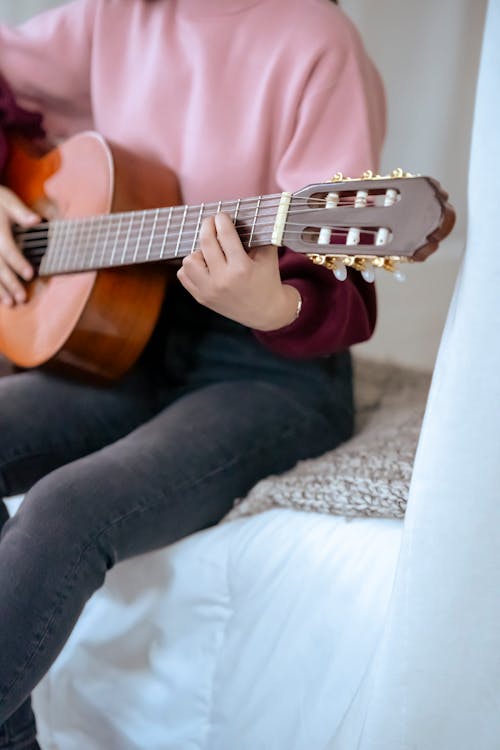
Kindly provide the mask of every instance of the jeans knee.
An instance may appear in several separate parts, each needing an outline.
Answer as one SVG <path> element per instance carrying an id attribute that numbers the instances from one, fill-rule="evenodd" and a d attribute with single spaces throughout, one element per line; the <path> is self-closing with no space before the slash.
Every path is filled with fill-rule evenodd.
<path id="1" fill-rule="evenodd" d="M 89 566 L 100 579 L 112 565 L 110 558 L 110 552 L 100 538 L 100 526 L 102 522 L 97 505 L 87 491 L 66 472 L 59 469 L 36 483 L 26 495 L 15 517 L 11 520 L 12 526 L 11 533 L 19 533 L 20 543 L 25 544 L 27 539 L 33 554 L 50 567 L 54 565 L 64 567 L 73 564 L 76 569 Z"/>
<path id="2" fill-rule="evenodd" d="M 67 540 L 85 534 L 85 529 L 82 525 L 78 510 L 80 503 L 77 488 L 72 486 L 71 482 L 66 482 L 55 476 L 59 472 L 55 472 L 38 481 L 26 494 L 18 513 L 19 517 L 28 526 L 33 528 L 33 532 L 45 537 L 49 535 L 54 542 L 60 537 Z"/>

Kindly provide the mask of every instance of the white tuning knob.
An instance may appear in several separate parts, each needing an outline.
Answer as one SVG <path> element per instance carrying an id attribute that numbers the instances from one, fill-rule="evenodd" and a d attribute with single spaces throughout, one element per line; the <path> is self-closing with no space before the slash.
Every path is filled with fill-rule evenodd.
<path id="1" fill-rule="evenodd" d="M 405 281 L 406 279 L 406 275 L 404 271 L 399 268 L 397 268 L 394 272 L 394 278 L 400 283 Z"/>
<path id="2" fill-rule="evenodd" d="M 375 280 L 375 268 L 370 263 L 365 269 L 361 271 L 361 274 L 364 280 L 369 283 L 373 283 Z"/>
<path id="3" fill-rule="evenodd" d="M 345 281 L 347 277 L 347 269 L 344 263 L 340 262 L 341 261 L 336 261 L 335 267 L 333 271 L 335 278 L 340 281 Z"/>

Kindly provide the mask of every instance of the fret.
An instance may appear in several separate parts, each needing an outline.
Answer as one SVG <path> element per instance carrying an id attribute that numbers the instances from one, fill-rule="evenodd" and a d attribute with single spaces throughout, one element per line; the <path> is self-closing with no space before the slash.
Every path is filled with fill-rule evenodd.
<path id="1" fill-rule="evenodd" d="M 201 203 L 199 212 L 198 219 L 195 230 L 194 235 L 193 243 L 190 252 L 193 253 L 194 252 L 197 241 L 202 219 L 203 212 L 205 207 L 205 203 Z"/>
<path id="2" fill-rule="evenodd" d="M 170 228 L 173 211 L 173 206 L 169 210 L 167 224 L 163 236 L 162 244 L 160 250 L 159 259 L 164 259 L 164 251 L 166 246 L 169 228 Z"/>
<path id="3" fill-rule="evenodd" d="M 43 260 L 40 269 L 40 273 L 45 273 L 57 272 L 59 266 L 60 246 L 60 237 L 62 226 L 62 221 L 55 222 L 51 222 L 49 226 L 48 245 L 48 251 L 45 258 Z"/>
<path id="4" fill-rule="evenodd" d="M 145 260 L 148 261 L 150 257 L 151 249 L 154 237 L 160 209 L 156 209 L 154 216 L 153 223 L 150 234 L 150 238 L 147 249 L 146 254 Z"/>
<path id="5" fill-rule="evenodd" d="M 146 213 L 147 212 L 143 211 L 136 244 L 134 251 L 133 256 L 132 262 L 135 263 L 137 260 L 137 255 L 139 248 L 145 221 Z"/>
<path id="6" fill-rule="evenodd" d="M 181 242 L 181 239 L 184 228 L 185 223 L 188 210 L 189 207 L 186 205 L 184 209 L 180 228 L 178 235 L 177 245 L 175 250 L 174 257 L 177 258 Z"/>
<path id="7" fill-rule="evenodd" d="M 69 221 L 63 221 L 58 224 L 61 230 L 60 236 L 57 237 L 57 256 L 56 267 L 59 272 L 64 271 L 68 265 L 70 258 L 68 250 L 68 236 L 71 232 L 71 226 Z M 77 225 L 76 224 L 76 230 L 82 228 Z"/>
<path id="8" fill-rule="evenodd" d="M 92 217 L 90 221 L 90 228 L 88 241 L 92 241 L 93 245 L 90 260 L 90 265 L 93 266 L 95 265 L 95 255 L 99 242 L 99 237 L 102 227 L 102 223 L 99 217 Z M 92 238 L 93 232 L 94 227 L 97 227 L 95 238 Z"/>
<path id="9" fill-rule="evenodd" d="M 130 214 L 128 230 L 124 241 L 124 245 L 123 247 L 121 261 L 121 265 L 125 265 L 125 257 L 127 252 L 127 248 L 131 231 L 132 225 L 134 221 L 134 214 Z"/>
<path id="10" fill-rule="evenodd" d="M 107 215 L 104 222 L 106 227 L 106 231 L 104 239 L 102 243 L 101 255 L 100 262 L 100 267 L 106 266 L 107 260 L 107 248 L 111 226 L 111 219 Z"/>
<path id="11" fill-rule="evenodd" d="M 57 272 L 63 272 L 68 263 L 69 255 L 67 251 L 68 243 L 68 237 L 71 231 L 69 222 L 62 220 L 58 224 L 57 231 L 55 235 L 55 239 L 54 254 L 52 260 Z M 73 233 L 79 230 L 79 226 L 74 226 Z"/>
<path id="12" fill-rule="evenodd" d="M 113 266 L 115 254 L 117 249 L 118 242 L 120 234 L 121 227 L 123 215 L 121 212 L 118 216 L 118 224 L 114 231 L 115 235 L 114 244 L 113 242 L 113 247 L 110 258 L 110 266 Z"/>
<path id="13" fill-rule="evenodd" d="M 252 247 L 251 246 L 252 240 L 254 235 L 257 218 L 258 212 L 259 211 L 262 199 L 262 196 L 259 196 L 258 198 L 256 207 L 251 228 L 251 231 L 248 243 L 248 248 Z"/>
<path id="14" fill-rule="evenodd" d="M 47 251 L 40 264 L 39 273 L 42 275 L 52 273 L 57 271 L 58 240 L 58 236 L 61 225 L 61 221 L 54 221 L 49 224 L 47 242 Z"/>
<path id="15" fill-rule="evenodd" d="M 241 204 L 241 199 L 238 199 L 236 205 L 236 207 L 233 218 L 233 222 L 236 226 L 237 219 Z"/>
<path id="16" fill-rule="evenodd" d="M 65 221 L 66 229 L 63 240 L 64 244 L 62 249 L 63 265 L 63 269 L 67 271 L 78 269 L 79 265 L 77 261 L 79 251 L 84 249 L 84 243 L 81 238 L 85 236 L 86 225 L 82 220 L 76 222 L 73 226 L 70 221 Z"/>
<path id="17" fill-rule="evenodd" d="M 56 222 L 52 222 L 48 224 L 47 243 L 47 250 L 40 264 L 39 271 L 41 275 L 51 271 L 53 267 L 53 261 L 55 253 L 56 242 L 55 238 L 58 226 Z"/>

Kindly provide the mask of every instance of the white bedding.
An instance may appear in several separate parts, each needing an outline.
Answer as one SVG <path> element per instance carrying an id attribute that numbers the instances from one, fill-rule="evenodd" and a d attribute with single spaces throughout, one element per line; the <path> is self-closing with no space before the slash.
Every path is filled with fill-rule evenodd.
<path id="1" fill-rule="evenodd" d="M 393 520 L 345 518 L 280 509 L 217 526 L 186 539 L 168 549 L 121 564 L 109 576 L 106 584 L 90 601 L 63 652 L 34 695 L 42 750 L 327 750 L 352 750 L 360 736 L 367 676 L 380 638 L 393 582 L 403 522 Z"/>

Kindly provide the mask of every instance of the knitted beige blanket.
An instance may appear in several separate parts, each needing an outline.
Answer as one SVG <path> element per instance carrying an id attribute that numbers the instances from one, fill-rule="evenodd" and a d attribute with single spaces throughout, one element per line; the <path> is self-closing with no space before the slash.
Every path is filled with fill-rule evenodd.
<path id="1" fill-rule="evenodd" d="M 318 458 L 301 461 L 291 470 L 279 476 L 271 476 L 258 483 L 245 498 L 239 499 L 225 521 L 247 516 L 272 508 L 284 507 L 353 517 L 357 516 L 402 518 L 405 512 L 415 453 L 421 426 L 430 380 L 428 373 L 367 360 L 355 359 L 355 398 L 357 414 L 357 425 L 354 437 L 342 445 Z"/>

